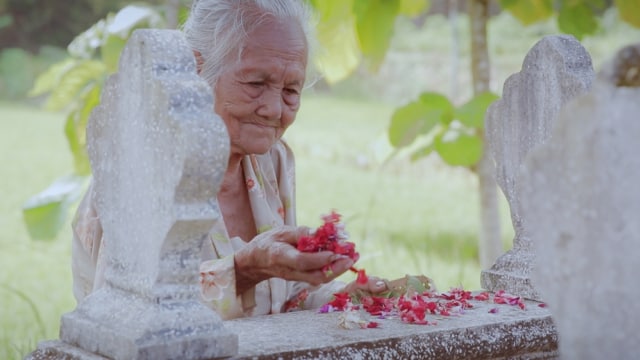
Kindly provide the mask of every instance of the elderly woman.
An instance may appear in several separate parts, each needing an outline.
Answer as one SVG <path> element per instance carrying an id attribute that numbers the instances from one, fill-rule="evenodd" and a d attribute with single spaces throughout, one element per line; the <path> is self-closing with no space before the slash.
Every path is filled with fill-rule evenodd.
<path id="1" fill-rule="evenodd" d="M 316 308 L 330 300 L 333 293 L 359 289 L 375 293 L 386 290 L 385 282 L 372 276 L 367 284 L 346 284 L 333 280 L 354 265 L 350 258 L 329 252 L 307 253 L 299 252 L 295 246 L 298 238 L 309 234 L 309 228 L 296 226 L 294 193 L 295 189 L 293 154 L 281 137 L 294 120 L 299 108 L 307 70 L 310 39 L 309 11 L 301 0 L 196 0 L 184 28 L 185 37 L 193 49 L 199 73 L 211 86 L 215 99 L 215 110 L 224 120 L 230 139 L 230 155 L 227 169 L 217 196 L 223 219 L 213 228 L 201 254 L 201 299 L 226 319 L 284 312 L 290 308 L 287 304 L 306 297 L 301 308 Z M 93 203 L 93 188 L 91 187 L 79 207 L 74 222 L 73 258 L 74 294 L 78 301 L 103 284 L 103 269 L 100 254 L 102 232 L 99 218 Z M 321 270 L 329 266 L 330 272 Z"/>

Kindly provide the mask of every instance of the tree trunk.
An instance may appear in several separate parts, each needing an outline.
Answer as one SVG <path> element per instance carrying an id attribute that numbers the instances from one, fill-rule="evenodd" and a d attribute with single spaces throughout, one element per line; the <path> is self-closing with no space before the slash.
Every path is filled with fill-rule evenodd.
<path id="1" fill-rule="evenodd" d="M 497 187 L 495 181 L 495 169 L 493 161 L 485 145 L 485 150 L 480 161 L 477 166 L 477 171 L 479 182 L 481 230 L 479 236 L 479 255 L 482 269 L 488 269 L 503 252 L 500 230 L 499 214 L 497 198 Z M 489 16 L 489 0 L 469 0 L 469 12 L 471 36 L 471 66 L 474 96 L 490 90 L 490 63 L 488 54 L 487 35 L 487 24 Z M 482 130 L 480 135 L 484 138 Z"/>
<path id="2" fill-rule="evenodd" d="M 450 0 L 449 3 L 448 15 L 449 21 L 451 27 L 452 39 L 451 62 L 451 90 L 450 97 L 455 103 L 458 99 L 458 77 L 459 67 L 460 45 L 458 27 L 458 0 Z"/>
<path id="3" fill-rule="evenodd" d="M 166 0 L 166 9 L 167 29 L 176 29 L 178 26 L 179 18 L 178 20 L 179 15 L 179 11 L 181 4 L 181 0 Z"/>

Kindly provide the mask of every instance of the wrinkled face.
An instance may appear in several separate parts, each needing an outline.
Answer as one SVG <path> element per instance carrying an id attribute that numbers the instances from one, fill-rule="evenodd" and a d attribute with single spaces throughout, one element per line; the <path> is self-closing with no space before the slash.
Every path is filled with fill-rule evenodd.
<path id="1" fill-rule="evenodd" d="M 307 49 L 306 40 L 300 26 L 293 22 L 283 23 L 272 20 L 267 20 L 248 35 L 247 41 L 241 51 L 239 61 L 236 56 L 230 59 L 229 66 L 217 81 L 215 89 L 215 109 L 225 122 L 231 143 L 231 154 L 262 154 L 267 152 L 293 122 L 300 105 L 300 97 L 304 82 L 307 59 Z"/>

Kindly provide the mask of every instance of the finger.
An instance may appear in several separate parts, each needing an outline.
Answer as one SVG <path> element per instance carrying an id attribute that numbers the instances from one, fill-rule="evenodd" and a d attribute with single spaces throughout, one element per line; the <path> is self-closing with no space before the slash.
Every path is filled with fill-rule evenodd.
<path id="1" fill-rule="evenodd" d="M 320 270 L 306 271 L 301 271 L 293 269 L 289 269 L 284 273 L 280 277 L 286 280 L 299 281 L 303 281 L 315 286 L 331 281 L 334 277 Z"/>
<path id="2" fill-rule="evenodd" d="M 389 290 L 386 281 L 380 278 L 374 276 L 370 276 L 366 284 L 358 284 L 355 280 L 347 285 L 346 290 L 348 292 L 352 292 L 358 290 L 366 291 L 372 294 L 376 294 L 384 292 Z"/>
<path id="3" fill-rule="evenodd" d="M 369 277 L 369 279 L 367 285 L 369 289 L 368 290 L 372 293 L 380 293 L 389 290 L 385 281 L 377 277 L 373 276 L 374 277 Z"/>
<path id="4" fill-rule="evenodd" d="M 293 245 L 297 244 L 298 240 L 302 237 L 309 236 L 310 232 L 310 228 L 305 226 L 300 226 L 296 227 L 290 226 L 284 226 L 286 227 L 279 228 L 276 236 L 278 241 L 285 242 Z"/>
<path id="5" fill-rule="evenodd" d="M 342 257 L 332 262 L 330 265 L 332 272 L 336 277 L 342 274 L 347 271 L 354 265 L 354 261 L 348 257 Z"/>

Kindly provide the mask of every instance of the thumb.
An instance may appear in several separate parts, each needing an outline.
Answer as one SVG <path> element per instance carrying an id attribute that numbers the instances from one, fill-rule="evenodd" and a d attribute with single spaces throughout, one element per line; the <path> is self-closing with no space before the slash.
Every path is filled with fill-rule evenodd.
<path id="1" fill-rule="evenodd" d="M 296 227 L 288 227 L 282 230 L 282 235 L 279 240 L 293 245 L 297 244 L 300 238 L 305 237 L 310 235 L 310 228 L 305 226 L 300 226 Z"/>

